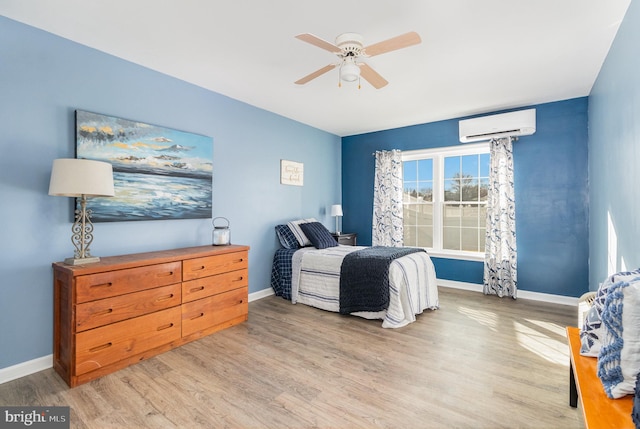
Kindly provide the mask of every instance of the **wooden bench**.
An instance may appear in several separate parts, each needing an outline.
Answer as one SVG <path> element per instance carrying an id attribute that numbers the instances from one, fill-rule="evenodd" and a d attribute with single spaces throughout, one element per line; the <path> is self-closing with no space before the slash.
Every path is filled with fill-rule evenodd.
<path id="1" fill-rule="evenodd" d="M 575 327 L 566 327 L 570 353 L 570 398 L 569 402 L 571 407 L 577 407 L 578 398 L 580 398 L 586 429 L 601 429 L 610 428 L 614 429 L 635 428 L 631 416 L 633 405 L 633 395 L 617 399 L 611 399 L 607 397 L 601 382 L 597 375 L 597 358 L 580 355 L 581 342 L 579 329 Z"/>

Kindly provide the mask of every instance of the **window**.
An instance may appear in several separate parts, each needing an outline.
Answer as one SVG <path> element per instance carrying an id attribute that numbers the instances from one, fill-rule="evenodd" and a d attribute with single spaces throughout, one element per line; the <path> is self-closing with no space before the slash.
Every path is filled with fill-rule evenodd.
<path id="1" fill-rule="evenodd" d="M 408 246 L 425 247 L 436 253 L 441 253 L 448 256 L 455 255 L 477 258 L 484 254 L 486 211 L 489 171 L 489 143 L 481 143 L 442 148 L 407 152 L 403 152 L 403 202 L 404 244 Z"/>

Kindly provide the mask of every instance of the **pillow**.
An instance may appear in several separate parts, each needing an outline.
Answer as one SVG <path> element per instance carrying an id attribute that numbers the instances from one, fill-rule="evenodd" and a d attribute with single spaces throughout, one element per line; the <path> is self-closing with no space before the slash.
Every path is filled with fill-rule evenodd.
<path id="1" fill-rule="evenodd" d="M 288 225 L 282 224 L 275 226 L 276 234 L 283 248 L 288 249 L 296 249 L 300 247 L 300 246 L 295 236 L 291 230 Z"/>
<path id="2" fill-rule="evenodd" d="M 581 345 L 580 354 L 585 356 L 598 357 L 604 339 L 605 329 L 601 321 L 601 316 L 609 289 L 616 283 L 626 278 L 631 278 L 640 275 L 640 270 L 626 272 L 620 272 L 607 277 L 603 283 L 599 286 L 590 309 L 587 313 L 580 333 Z"/>
<path id="3" fill-rule="evenodd" d="M 301 229 L 309 239 L 315 248 L 319 249 L 325 249 L 325 248 L 338 246 L 338 243 L 325 226 L 318 222 L 312 222 L 300 224 Z"/>
<path id="4" fill-rule="evenodd" d="M 312 245 L 310 241 L 306 236 L 302 230 L 299 225 L 303 223 L 314 222 L 318 221 L 314 218 L 307 218 L 309 219 L 304 219 L 287 222 L 289 227 L 296 238 L 301 248 L 302 247 L 310 246 Z"/>
<path id="5" fill-rule="evenodd" d="M 640 370 L 640 275 L 636 272 L 614 277 L 616 281 L 609 289 L 601 316 L 604 329 L 604 339 L 598 357 L 598 376 L 602 382 L 607 396 L 611 398 L 619 398 L 628 394 L 634 394 L 636 378 Z"/>
<path id="6" fill-rule="evenodd" d="M 602 325 L 601 315 L 602 309 L 596 306 L 595 302 L 586 314 L 580 334 L 581 345 L 580 354 L 584 356 L 597 357 L 600 350 L 604 333 L 604 328 Z"/>

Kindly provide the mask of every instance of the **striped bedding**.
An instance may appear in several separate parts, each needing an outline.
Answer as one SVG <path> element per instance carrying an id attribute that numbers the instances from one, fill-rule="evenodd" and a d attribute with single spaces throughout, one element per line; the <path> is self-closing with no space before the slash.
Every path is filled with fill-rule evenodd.
<path id="1" fill-rule="evenodd" d="M 360 312 L 351 314 L 369 319 L 383 319 L 383 328 L 399 328 L 416 320 L 416 315 L 421 313 L 426 309 L 437 309 L 439 304 L 434 266 L 426 252 L 417 252 L 402 257 L 392 262 L 389 269 L 390 303 L 387 311 L 375 312 Z M 286 254 L 291 256 L 291 286 L 290 293 L 283 293 L 279 295 L 290 295 L 292 303 L 301 303 L 329 311 L 339 312 L 339 280 L 342 261 L 346 254 L 364 248 L 360 246 L 341 246 L 324 249 L 317 249 L 313 247 L 307 247 Z"/>

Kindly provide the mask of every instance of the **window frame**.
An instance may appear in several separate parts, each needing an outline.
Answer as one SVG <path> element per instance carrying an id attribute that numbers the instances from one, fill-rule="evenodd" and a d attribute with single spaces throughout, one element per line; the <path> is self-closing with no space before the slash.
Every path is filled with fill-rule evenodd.
<path id="1" fill-rule="evenodd" d="M 403 167 L 405 161 L 412 161 L 430 158 L 433 160 L 433 222 L 433 248 L 425 248 L 431 256 L 463 260 L 480 261 L 484 261 L 484 252 L 475 252 L 456 250 L 443 249 L 443 225 L 442 212 L 444 205 L 444 161 L 445 157 L 483 154 L 490 153 L 490 144 L 488 140 L 485 142 L 465 144 L 453 146 L 414 150 L 408 151 L 402 151 L 402 157 Z"/>

